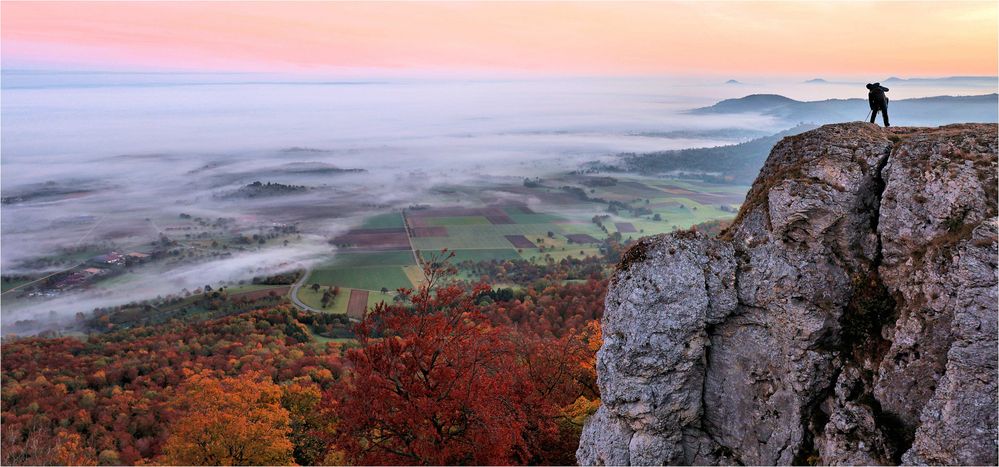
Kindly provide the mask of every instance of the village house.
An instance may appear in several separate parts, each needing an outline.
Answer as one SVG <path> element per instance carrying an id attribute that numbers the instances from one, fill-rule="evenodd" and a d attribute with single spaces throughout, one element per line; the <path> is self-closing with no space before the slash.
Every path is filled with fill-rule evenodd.
<path id="1" fill-rule="evenodd" d="M 107 254 L 94 257 L 91 261 L 94 263 L 105 265 L 124 265 L 126 258 L 125 256 L 117 252 L 112 252 Z"/>

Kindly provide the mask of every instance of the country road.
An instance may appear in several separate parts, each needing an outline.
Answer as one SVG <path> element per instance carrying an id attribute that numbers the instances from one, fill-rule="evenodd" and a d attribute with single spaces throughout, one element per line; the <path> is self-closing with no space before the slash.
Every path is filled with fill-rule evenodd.
<path id="1" fill-rule="evenodd" d="M 289 296 L 293 304 L 301 309 L 308 311 L 319 313 L 323 313 L 323 310 L 313 308 L 301 302 L 297 296 L 299 290 L 309 276 L 310 270 L 307 266 L 300 278 L 292 286 L 289 291 Z"/>
<path id="2" fill-rule="evenodd" d="M 404 208 L 401 213 L 403 220 L 404 227 L 405 231 L 415 263 L 419 268 L 422 275 L 423 275 L 424 281 L 426 281 L 426 273 L 424 270 L 423 265 L 415 247 L 412 240 L 413 237 L 410 229 L 408 217 L 406 215 L 406 211 Z"/>
<path id="3" fill-rule="evenodd" d="M 89 260 L 84 258 L 84 260 L 67 268 L 60 270 L 23 284 L 17 286 L 0 293 L 0 295 L 6 294 L 30 285 L 32 285 L 55 275 L 70 271 L 83 265 Z M 95 221 L 95 223 L 72 245 L 75 247 L 80 245 L 103 221 L 106 216 L 102 216 Z"/>
<path id="4" fill-rule="evenodd" d="M 306 267 L 301 278 L 293 284 L 289 290 L 289 298 L 294 305 L 303 310 L 318 313 L 327 313 L 328 311 L 311 307 L 307 305 L 299 299 L 297 295 L 299 290 L 304 284 L 310 273 L 310 269 Z M 348 316 L 348 319 L 355 322 L 359 322 L 360 320 Z"/>
<path id="5" fill-rule="evenodd" d="M 326 312 L 325 310 L 313 308 L 307 305 L 298 298 L 298 293 L 300 289 L 305 284 L 310 272 L 310 268 L 306 267 L 301 278 L 292 285 L 289 291 L 289 298 L 294 305 L 303 310 L 320 313 Z M 412 242 L 412 236 L 407 216 L 404 209 L 401 214 L 402 215 L 405 232 L 410 245 L 410 249 L 413 255 L 415 263 L 418 267 L 426 280 L 426 274 L 423 269 L 422 263 L 415 247 Z M 360 321 L 354 318 L 349 318 L 353 321 Z"/>

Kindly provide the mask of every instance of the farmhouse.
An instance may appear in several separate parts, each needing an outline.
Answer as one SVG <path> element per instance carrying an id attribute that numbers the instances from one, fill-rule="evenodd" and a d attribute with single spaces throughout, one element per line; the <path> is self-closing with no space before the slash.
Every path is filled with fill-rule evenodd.
<path id="1" fill-rule="evenodd" d="M 91 261 L 99 264 L 116 265 L 123 265 L 125 261 L 125 256 L 119 253 L 113 251 L 107 254 L 94 257 Z"/>

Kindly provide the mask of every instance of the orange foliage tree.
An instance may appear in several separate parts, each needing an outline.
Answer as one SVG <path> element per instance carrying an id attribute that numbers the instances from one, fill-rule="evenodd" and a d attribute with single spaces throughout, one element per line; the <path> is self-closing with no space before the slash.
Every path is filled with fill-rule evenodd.
<path id="1" fill-rule="evenodd" d="M 215 378 L 209 371 L 190 375 L 183 384 L 173 405 L 177 413 L 164 449 L 164 461 L 169 464 L 188 465 L 292 465 L 292 444 L 287 437 L 291 431 L 289 412 L 281 406 L 282 389 L 265 376 L 251 373 L 235 377 Z"/>

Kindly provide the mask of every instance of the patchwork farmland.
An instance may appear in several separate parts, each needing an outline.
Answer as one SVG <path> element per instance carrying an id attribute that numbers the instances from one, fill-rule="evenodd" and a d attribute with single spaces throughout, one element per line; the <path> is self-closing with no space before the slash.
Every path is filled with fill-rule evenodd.
<path id="1" fill-rule="evenodd" d="M 600 248 L 610 236 L 625 242 L 647 236 L 687 228 L 700 223 L 733 217 L 747 188 L 685 180 L 669 180 L 630 176 L 626 178 L 594 177 L 573 174 L 522 184 L 499 184 L 487 187 L 457 187 L 468 206 L 456 206 L 452 198 L 437 204 L 414 206 L 404 210 L 373 215 L 356 227 L 330 240 L 335 249 L 332 260 L 314 267 L 299 290 L 299 298 L 308 305 L 332 313 L 344 313 L 357 320 L 380 301 L 393 301 L 397 289 L 415 287 L 423 280 L 421 262 L 445 249 L 455 255 L 451 262 L 461 268 L 474 263 L 496 261 L 525 260 L 534 262 L 601 255 Z M 341 292 L 325 306 L 321 306 L 321 289 L 338 286 Z M 320 285 L 320 293 L 312 289 L 313 283 Z M 461 272 L 462 277 L 474 278 Z"/>

